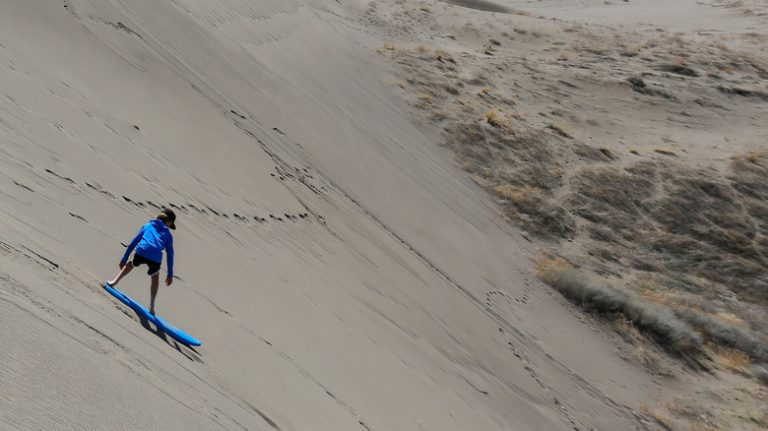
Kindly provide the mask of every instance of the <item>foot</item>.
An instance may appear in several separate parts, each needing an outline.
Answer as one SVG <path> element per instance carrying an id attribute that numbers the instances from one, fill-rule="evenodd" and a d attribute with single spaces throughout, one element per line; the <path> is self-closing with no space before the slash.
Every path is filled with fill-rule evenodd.
<path id="1" fill-rule="evenodd" d="M 154 308 L 151 308 L 149 311 L 149 313 L 153 316 L 155 316 L 155 312 Z"/>
<path id="2" fill-rule="evenodd" d="M 113 287 L 114 286 L 113 281 L 105 281 L 104 284 L 110 287 Z"/>

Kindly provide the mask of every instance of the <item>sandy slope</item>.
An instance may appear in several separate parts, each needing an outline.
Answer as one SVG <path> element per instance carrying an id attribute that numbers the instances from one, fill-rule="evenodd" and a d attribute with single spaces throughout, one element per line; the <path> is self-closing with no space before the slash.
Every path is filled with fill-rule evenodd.
<path id="1" fill-rule="evenodd" d="M 491 430 L 642 429 L 646 422 L 634 410 L 641 400 L 656 397 L 662 388 L 643 372 L 617 357 L 611 334 L 593 326 L 533 278 L 528 260 L 533 248 L 499 218 L 490 199 L 459 171 L 428 129 L 418 129 L 391 84 L 390 64 L 374 52 L 381 38 L 336 1 L 152 0 L 70 1 L 0 1 L 0 287 L 0 429 L 48 430 L 73 429 L 222 429 L 339 430 L 348 429 Z M 113 274 L 124 244 L 160 204 L 178 207 L 177 281 L 159 294 L 159 313 L 204 341 L 202 347 L 192 350 L 143 328 L 136 316 L 101 290 L 98 282 Z M 119 287 L 146 303 L 147 279 L 137 271 Z"/>
<path id="2" fill-rule="evenodd" d="M 672 429 L 763 429 L 768 423 L 765 386 L 743 377 L 758 374 L 764 358 L 768 310 L 763 296 L 766 271 L 766 180 L 768 156 L 765 134 L 768 112 L 766 93 L 766 13 L 761 2 L 667 2 L 661 8 L 657 2 L 547 1 L 403 1 L 370 3 L 362 13 L 367 21 L 387 35 L 377 50 L 397 64 L 398 75 L 392 86 L 411 104 L 416 120 L 443 131 L 439 140 L 453 152 L 456 163 L 492 194 L 505 217 L 542 239 L 541 245 L 562 258 L 560 268 L 570 268 L 569 277 L 587 274 L 586 282 L 570 296 L 590 309 L 599 310 L 635 346 L 628 349 L 628 360 L 639 362 L 680 390 L 666 390 L 661 398 L 643 400 L 645 412 L 652 410 L 662 426 Z M 749 333 L 747 344 L 703 330 L 710 374 L 690 373 L 675 366 L 667 369 L 668 357 L 653 341 L 644 344 L 635 327 L 643 327 L 641 318 L 626 326 L 628 313 L 616 314 L 610 305 L 596 307 L 584 289 L 606 283 L 665 307 L 668 312 L 689 316 L 711 315 L 707 323 L 737 333 Z M 745 251 L 728 251 L 742 243 Z M 664 316 L 658 322 L 675 321 Z"/>

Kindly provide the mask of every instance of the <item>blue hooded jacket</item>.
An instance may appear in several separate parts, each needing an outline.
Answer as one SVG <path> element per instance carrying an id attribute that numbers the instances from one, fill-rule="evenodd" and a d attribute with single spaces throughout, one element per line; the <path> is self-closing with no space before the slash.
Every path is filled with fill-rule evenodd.
<path id="1" fill-rule="evenodd" d="M 127 248 L 125 253 L 120 262 L 122 264 L 126 264 L 131 253 L 135 249 L 137 254 L 147 259 L 158 263 L 162 262 L 162 251 L 165 249 L 167 257 L 167 274 L 169 278 L 173 278 L 173 263 L 174 259 L 173 242 L 173 238 L 170 230 L 164 222 L 158 219 L 153 219 L 143 226 Z"/>

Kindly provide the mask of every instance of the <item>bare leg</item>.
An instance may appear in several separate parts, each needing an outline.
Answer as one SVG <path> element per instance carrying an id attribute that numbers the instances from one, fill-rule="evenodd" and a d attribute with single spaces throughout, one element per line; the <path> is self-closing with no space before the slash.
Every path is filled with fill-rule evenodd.
<path id="1" fill-rule="evenodd" d="M 150 312 L 153 316 L 155 313 L 154 309 L 155 307 L 155 300 L 158 292 L 159 282 L 159 275 L 160 274 L 156 273 L 151 276 L 151 291 L 150 308 Z"/>
<path id="2" fill-rule="evenodd" d="M 131 271 L 134 267 L 132 263 L 133 262 L 128 262 L 121 270 L 114 279 L 107 282 L 108 285 L 113 286 L 113 287 L 117 285 L 120 280 L 129 273 L 131 272 Z"/>

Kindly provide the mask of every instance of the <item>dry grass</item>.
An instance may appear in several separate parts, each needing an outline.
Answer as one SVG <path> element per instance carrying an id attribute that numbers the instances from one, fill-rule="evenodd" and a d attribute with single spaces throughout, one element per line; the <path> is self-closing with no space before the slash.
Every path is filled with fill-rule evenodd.
<path id="1" fill-rule="evenodd" d="M 417 97 L 417 98 L 420 102 L 427 103 L 432 103 L 434 99 L 434 98 L 432 95 L 428 94 L 422 94 Z"/>
<path id="2" fill-rule="evenodd" d="M 742 352 L 732 349 L 724 349 L 719 351 L 717 356 L 720 363 L 728 370 L 739 373 L 745 373 L 752 366 L 752 362 L 748 356 Z"/>
<path id="3" fill-rule="evenodd" d="M 768 151 L 760 150 L 752 150 L 740 158 L 746 161 L 754 164 L 758 164 L 766 159 L 768 155 Z M 738 156 L 733 159 L 738 161 L 739 157 Z"/>
<path id="4" fill-rule="evenodd" d="M 557 237 L 567 236 L 575 230 L 574 222 L 550 191 L 561 185 L 562 169 L 556 165 L 555 149 L 544 138 L 541 134 L 526 128 L 518 129 L 513 126 L 496 111 L 492 110 L 484 117 L 482 122 L 466 122 L 450 124 L 445 130 L 446 143 L 462 161 L 462 168 L 483 179 L 477 183 L 495 193 L 494 187 L 508 185 L 520 189 L 527 185 L 532 198 L 529 205 L 518 206 L 511 202 L 501 202 L 504 212 L 513 220 L 538 235 Z"/>
<path id="5" fill-rule="evenodd" d="M 679 423 L 673 419 L 670 415 L 664 412 L 659 409 L 652 408 L 645 403 L 641 403 L 638 407 L 638 411 L 650 418 L 654 420 L 658 425 L 662 426 L 665 431 L 680 429 Z"/>
<path id="6" fill-rule="evenodd" d="M 655 150 L 654 148 L 654 152 L 664 155 L 671 156 L 677 156 L 675 152 L 673 150 L 665 148 L 656 148 Z"/>
<path id="7" fill-rule="evenodd" d="M 509 184 L 495 187 L 494 190 L 498 196 L 509 201 L 516 206 L 521 207 L 527 207 L 535 204 L 534 190 L 526 185 L 522 188 L 516 188 Z"/>
<path id="8" fill-rule="evenodd" d="M 435 104 L 435 97 L 431 94 L 424 93 L 417 95 L 415 101 L 413 105 L 421 109 L 430 109 L 434 108 Z"/>
<path id="9" fill-rule="evenodd" d="M 572 139 L 574 137 L 569 134 L 569 133 L 565 131 L 564 126 L 558 124 L 552 123 L 547 126 L 549 129 L 553 131 L 560 136 L 568 139 Z"/>
<path id="10" fill-rule="evenodd" d="M 455 61 L 451 55 L 447 52 L 441 49 L 439 49 L 435 51 L 435 59 L 440 62 L 448 62 L 455 63 Z"/>
<path id="11" fill-rule="evenodd" d="M 446 129 L 446 142 L 461 158 L 463 168 L 471 172 L 478 183 L 492 192 L 509 219 L 541 237 L 555 239 L 586 233 L 599 244 L 592 248 L 594 261 L 580 273 L 573 268 L 563 269 L 542 266 L 542 278 L 582 307 L 603 315 L 623 315 L 633 326 L 681 356 L 705 357 L 703 341 L 744 354 L 754 363 L 768 363 L 768 340 L 759 331 L 766 331 L 765 320 L 759 311 L 749 312 L 741 302 L 716 303 L 712 300 L 726 291 L 744 301 L 768 305 L 768 261 L 765 250 L 768 246 L 768 158 L 767 152 L 755 151 L 732 159 L 726 179 L 710 172 L 686 169 L 669 161 L 644 160 L 620 168 L 605 164 L 587 165 L 567 179 L 568 192 L 564 197 L 557 194 L 566 182 L 557 163 L 562 156 L 540 132 L 523 131 L 513 135 L 505 126 L 506 121 L 497 110 L 487 111 L 483 122 L 453 124 Z M 586 275 L 592 271 L 609 271 L 612 264 L 620 274 L 628 266 L 636 271 L 655 275 L 654 285 L 635 295 Z M 570 140 L 572 150 L 580 157 L 597 161 L 611 160 L 603 152 Z M 576 219 L 581 227 L 577 232 Z"/>
<path id="12" fill-rule="evenodd" d="M 733 164 L 730 184 L 706 172 L 688 171 L 678 167 L 670 168 L 669 163 L 662 168 L 654 162 L 641 162 L 623 169 L 585 169 L 573 178 L 574 190 L 569 207 L 577 209 L 579 217 L 615 232 L 617 237 L 635 246 L 635 253 L 640 250 L 647 251 L 649 259 L 655 260 L 677 278 L 693 285 L 701 285 L 702 279 L 717 282 L 747 299 L 768 302 L 768 295 L 760 295 L 768 285 L 765 275 L 768 265 L 758 250 L 765 247 L 761 232 L 768 229 L 768 208 L 760 201 L 768 198 L 768 169 L 760 164 L 737 159 Z M 700 279 L 687 277 L 694 272 Z"/>
<path id="13" fill-rule="evenodd" d="M 768 339 L 765 337 L 748 329 L 737 326 L 691 309 L 683 309 L 676 312 L 680 317 L 685 320 L 704 336 L 709 341 L 725 348 L 744 355 L 751 362 L 764 363 L 768 363 Z"/>
<path id="14" fill-rule="evenodd" d="M 539 277 L 585 310 L 604 315 L 622 315 L 637 328 L 657 341 L 668 350 L 677 354 L 693 363 L 699 363 L 698 357 L 703 354 L 703 346 L 701 337 L 688 323 L 678 318 L 672 310 L 652 303 L 608 284 L 586 276 L 562 259 L 543 255 L 537 259 L 537 268 Z"/>
<path id="15" fill-rule="evenodd" d="M 499 113 L 495 110 L 491 110 L 486 112 L 484 116 L 487 123 L 495 127 L 503 127 L 504 123 Z"/>
<path id="16" fill-rule="evenodd" d="M 652 338 L 671 351 L 696 351 L 705 358 L 707 349 L 730 352 L 733 368 L 742 354 L 754 364 L 768 363 L 760 345 L 768 332 L 768 151 L 758 150 L 733 158 L 728 165 L 706 170 L 688 167 L 685 155 L 671 140 L 657 135 L 659 148 L 640 151 L 634 148 L 612 151 L 589 145 L 561 124 L 542 122 L 554 120 L 547 111 L 516 116 L 506 113 L 525 109 L 527 83 L 516 72 L 548 73 L 524 58 L 509 61 L 501 49 L 494 58 L 481 57 L 486 67 L 472 68 L 474 62 L 463 52 L 454 63 L 446 52 L 439 49 L 430 54 L 425 48 L 398 51 L 393 57 L 409 71 L 409 89 L 435 96 L 421 101 L 430 114 L 437 112 L 445 116 L 443 135 L 458 164 L 494 196 L 504 215 L 534 236 L 538 236 L 580 265 L 578 270 L 554 271 L 544 279 L 584 308 L 615 320 L 619 315 L 628 326 L 623 335 L 636 341 L 636 360 L 652 368 L 654 351 L 635 339 L 642 332 L 642 339 Z M 688 95 L 664 79 L 682 82 L 707 80 L 718 67 L 742 75 L 748 67 L 756 74 L 765 72 L 765 67 L 729 52 L 710 49 L 706 55 L 724 57 L 703 64 L 697 51 L 676 48 L 689 43 L 679 34 L 661 34 L 642 44 L 640 38 L 590 41 L 585 29 L 571 28 L 581 36 L 587 52 L 611 57 L 611 61 L 648 64 L 647 68 L 610 76 L 639 95 L 631 99 L 637 103 L 685 103 Z M 570 61 L 577 63 L 592 56 L 582 55 L 577 40 L 570 49 L 541 41 L 550 50 L 544 60 L 549 66 L 550 56 L 578 52 Z M 509 29 L 515 42 L 504 40 L 505 48 L 513 49 L 515 44 L 530 43 L 533 36 L 547 36 L 521 28 Z M 576 112 L 557 113 L 566 126 L 580 127 Z M 653 282 L 631 294 L 633 282 L 648 277 Z M 743 95 L 735 90 L 731 98 L 760 96 Z M 698 104 L 695 109 L 717 106 Z M 455 95 L 446 89 L 449 85 L 457 91 Z M 514 93 L 515 101 L 503 98 Z"/>
<path id="17" fill-rule="evenodd" d="M 768 387 L 768 366 L 764 365 L 756 365 L 751 367 L 749 371 L 752 376 L 759 381 Z"/>
<path id="18" fill-rule="evenodd" d="M 670 292 L 665 290 L 645 290 L 640 293 L 641 297 L 651 302 L 661 305 L 669 305 L 671 301 L 670 298 Z"/>
<path id="19" fill-rule="evenodd" d="M 746 325 L 745 321 L 732 313 L 723 311 L 719 311 L 715 313 L 714 317 L 727 323 L 736 326 L 745 327 Z"/>

